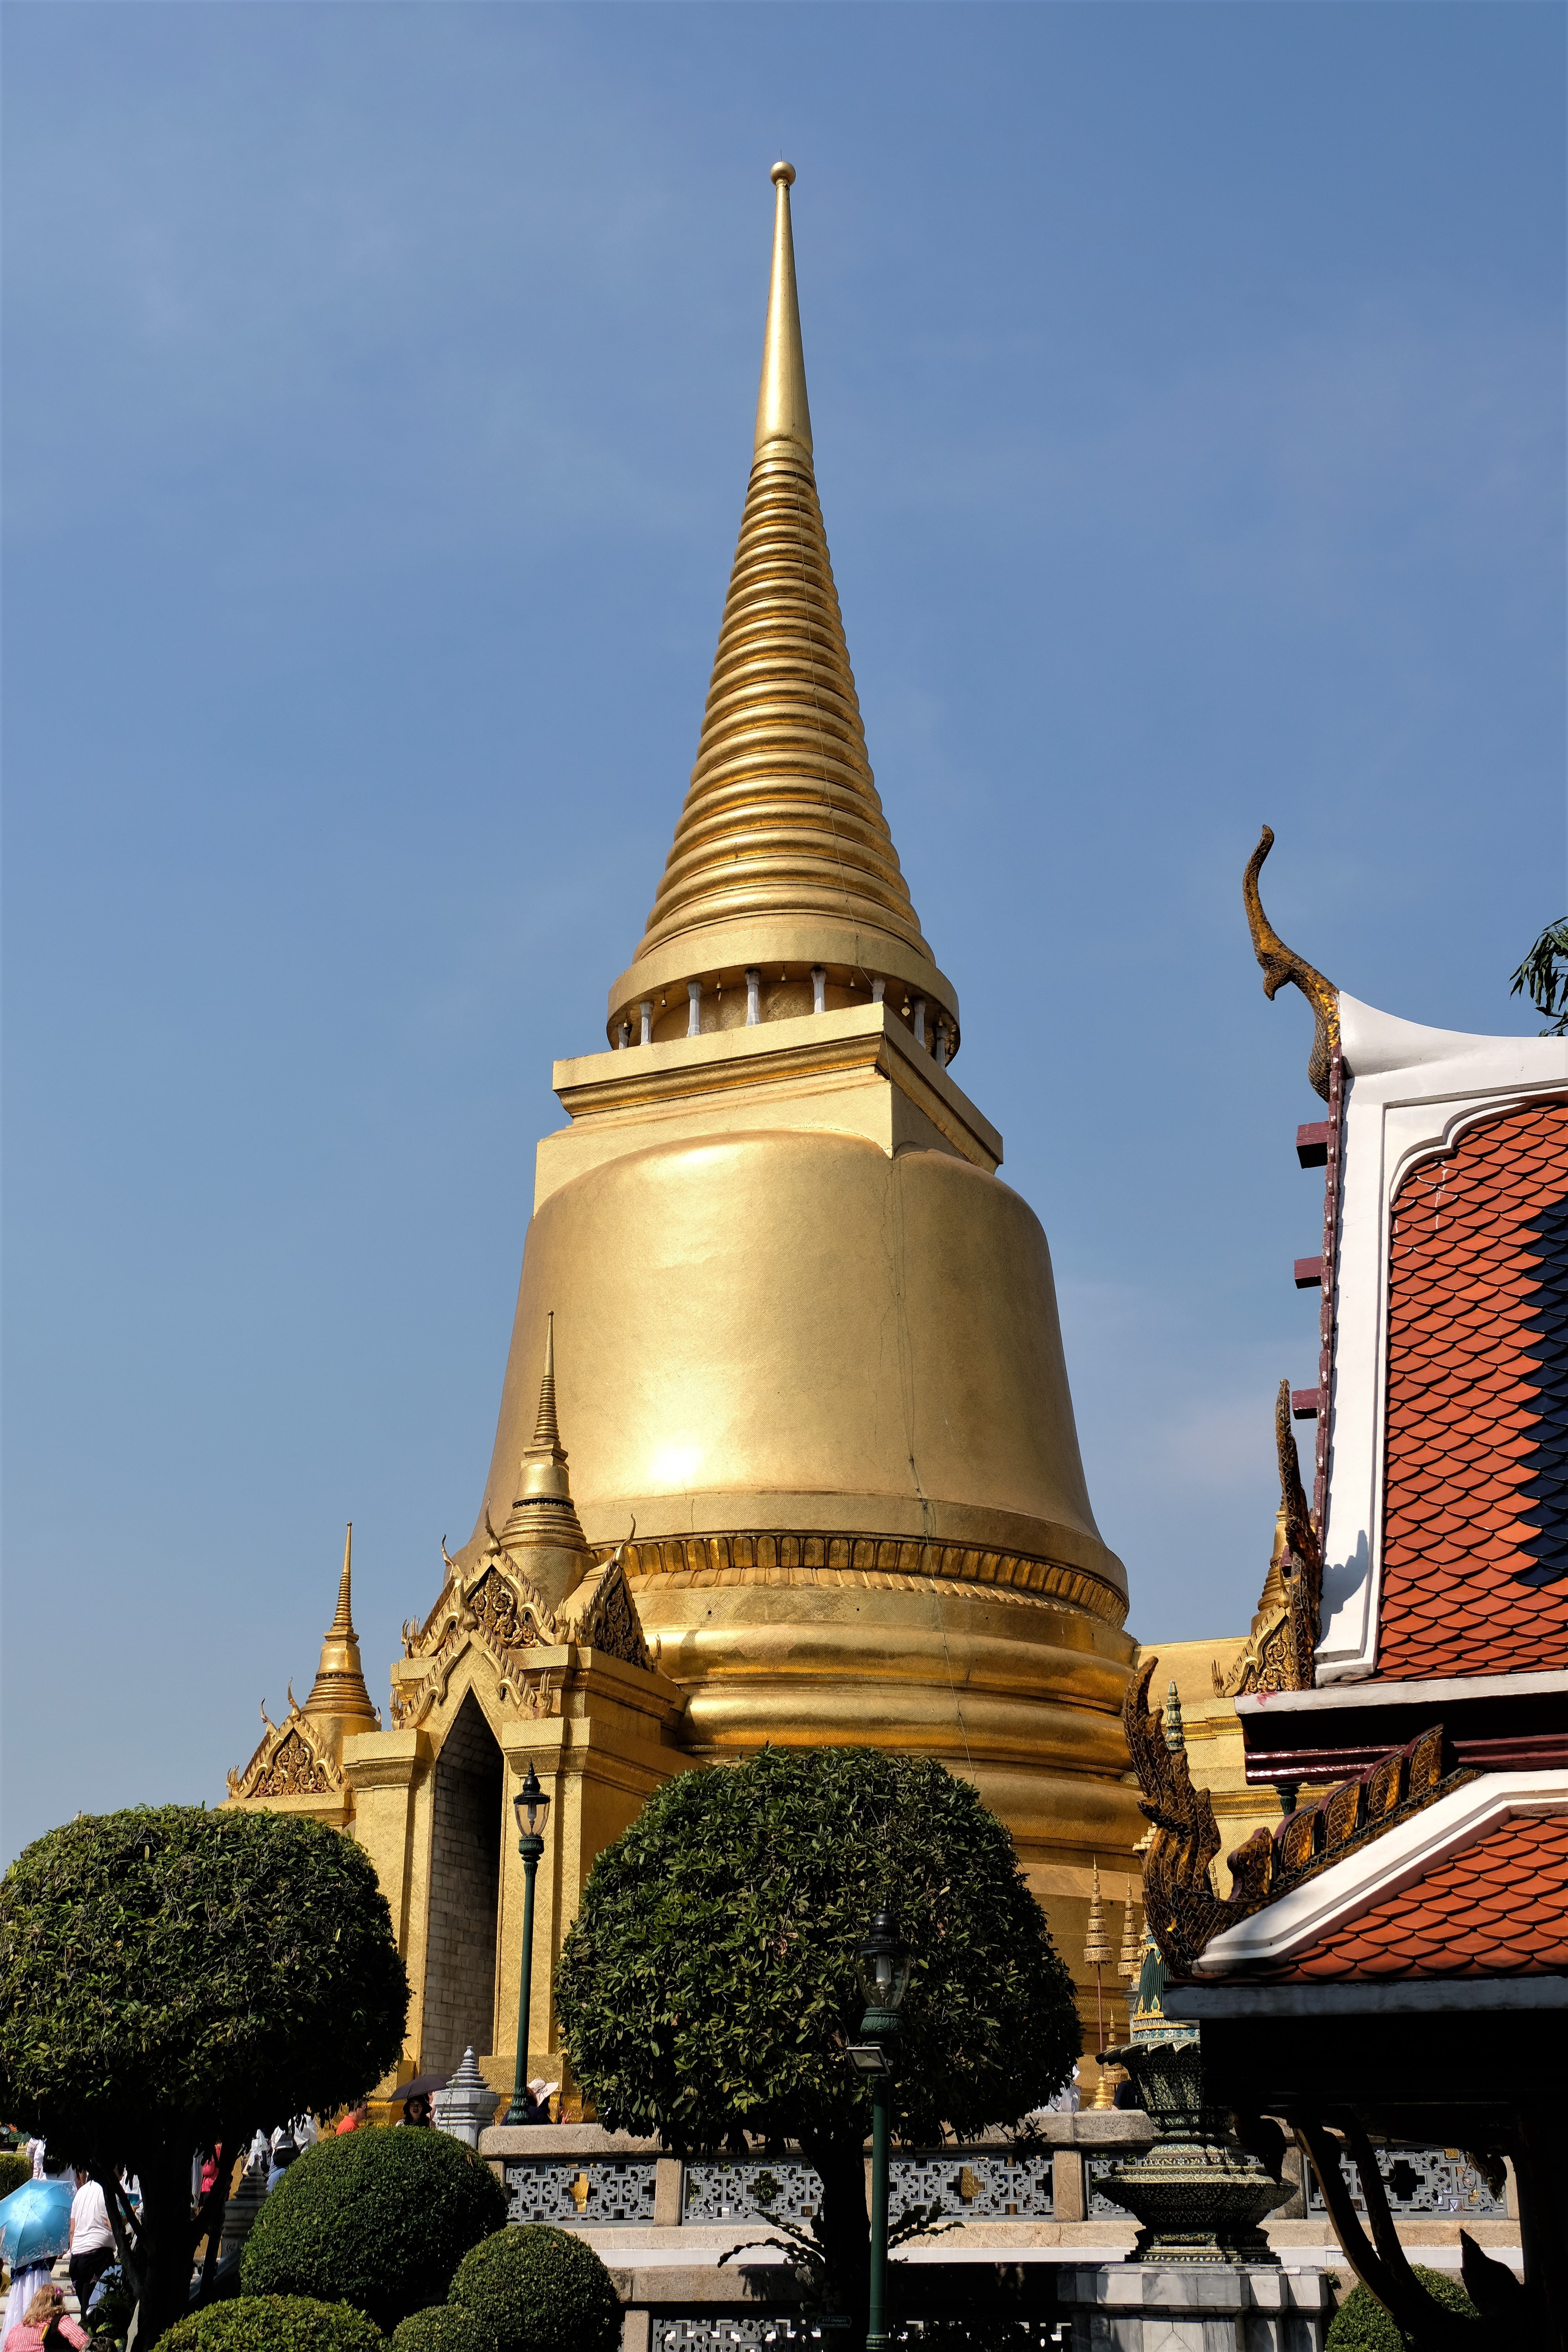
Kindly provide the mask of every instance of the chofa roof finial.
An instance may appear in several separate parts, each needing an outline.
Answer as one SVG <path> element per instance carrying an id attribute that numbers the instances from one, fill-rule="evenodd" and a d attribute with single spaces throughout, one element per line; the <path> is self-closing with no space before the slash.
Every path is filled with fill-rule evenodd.
<path id="1" fill-rule="evenodd" d="M 1276 836 L 1266 824 L 1244 876 L 1244 896 L 1254 951 L 1264 974 L 1264 992 L 1271 1001 L 1282 985 L 1292 982 L 1308 999 L 1315 1015 L 1315 1034 L 1308 1068 L 1309 1082 L 1322 1099 L 1329 1101 L 1331 1055 L 1340 1039 L 1338 991 L 1329 980 L 1286 946 L 1274 930 L 1262 908 L 1258 878 Z"/>

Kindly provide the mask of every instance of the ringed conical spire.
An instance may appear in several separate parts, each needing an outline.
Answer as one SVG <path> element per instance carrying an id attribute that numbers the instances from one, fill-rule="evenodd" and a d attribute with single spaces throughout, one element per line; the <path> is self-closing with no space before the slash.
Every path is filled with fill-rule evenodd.
<path id="1" fill-rule="evenodd" d="M 378 1727 L 379 1720 L 364 1682 L 358 1642 L 352 1621 L 352 1522 L 347 1525 L 336 1609 L 322 1644 L 317 1675 L 302 1710 L 335 1732 L 335 1746 L 347 1732 Z"/>
<path id="2" fill-rule="evenodd" d="M 610 993 L 610 1039 L 628 1045 L 869 1002 L 875 992 L 908 1019 L 930 1051 L 943 1028 L 942 1059 L 957 1048 L 957 995 L 931 961 L 872 775 L 815 480 L 790 208 L 793 165 L 774 164 L 775 221 L 752 470 L 695 765 L 659 889 L 635 961 Z"/>
<path id="3" fill-rule="evenodd" d="M 513 1504 L 500 1532 L 499 1542 L 553 1610 L 597 1562 L 587 1544 L 570 1492 L 566 1453 L 561 1443 L 557 1421 L 554 1381 L 553 1312 L 547 1316 L 544 1361 L 533 1438 L 522 1454 Z"/>

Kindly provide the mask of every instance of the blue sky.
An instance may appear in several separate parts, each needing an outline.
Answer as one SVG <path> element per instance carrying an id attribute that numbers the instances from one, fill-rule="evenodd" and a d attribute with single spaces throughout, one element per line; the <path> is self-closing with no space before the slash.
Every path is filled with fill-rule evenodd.
<path id="1" fill-rule="evenodd" d="M 1147 1640 L 1244 1628 L 1272 1534 L 1271 1395 L 1315 1370 L 1315 1304 L 1289 1277 L 1318 1236 L 1319 1187 L 1294 1166 L 1310 1021 L 1294 995 L 1266 1003 L 1241 918 L 1239 872 L 1265 819 L 1279 836 L 1264 894 L 1280 933 L 1358 997 L 1444 1026 L 1530 1030 L 1507 976 L 1567 895 L 1563 788 L 1563 11 L 1528 5 L 89 5 L 6 11 L 5 1853 L 79 1807 L 208 1796 L 313 1668 L 347 1517 L 356 1521 L 356 1612 L 374 1691 L 481 1495 L 552 1056 L 592 1049 L 654 891 L 691 761 L 749 460 L 775 153 L 796 163 L 795 231 L 820 486 L 875 768 L 927 937 L 963 998 L 962 1084 L 1005 1134 L 1006 1171 L 1049 1232 L 1090 1488 Z"/>

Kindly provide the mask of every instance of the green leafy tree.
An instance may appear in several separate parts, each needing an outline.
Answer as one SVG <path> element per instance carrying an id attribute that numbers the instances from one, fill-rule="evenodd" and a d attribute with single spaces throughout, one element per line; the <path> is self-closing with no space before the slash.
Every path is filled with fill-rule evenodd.
<path id="1" fill-rule="evenodd" d="M 607 2127 L 658 2134 L 679 2152 L 795 2140 L 822 2179 L 822 2207 L 812 2226 L 830 2295 L 863 2315 L 869 2255 L 862 2149 L 872 2115 L 869 2085 L 845 2056 L 865 2011 L 858 1958 L 872 1916 L 893 1906 L 912 1957 L 893 2092 L 892 2129 L 906 2145 L 967 2137 L 1017 2120 L 1060 2087 L 1081 2044 L 1071 1982 L 1019 1869 L 1008 1833 L 970 1787 L 933 1762 L 860 1748 L 793 1753 L 771 1748 L 732 1767 L 689 1772 L 666 1784 L 594 1865 L 555 1980 L 562 2027 L 579 2078 Z"/>
<path id="2" fill-rule="evenodd" d="M 231 2166 L 226 2160 L 206 2200 L 193 2208 L 192 2153 L 221 2143 L 226 2158 L 240 2153 L 259 2124 L 343 2105 L 387 2072 L 400 2053 L 409 1990 L 371 1860 L 351 1838 L 307 1819 L 260 1812 L 165 1806 L 78 1819 L 27 1847 L 0 1882 L 0 2105 L 95 2176 L 105 2192 L 125 2273 L 138 2298 L 137 2336 L 150 2342 L 185 2310 L 196 2243 L 208 2237 L 207 2282 L 215 2261 Z M 142 2206 L 139 2223 L 119 2182 L 121 2170 L 140 2178 Z"/>
<path id="3" fill-rule="evenodd" d="M 1548 1025 L 1541 1034 L 1544 1035 L 1568 1034 L 1568 917 L 1549 925 L 1537 939 L 1512 976 L 1510 992 L 1513 994 L 1527 993 L 1537 1010 L 1546 1018 Z"/>

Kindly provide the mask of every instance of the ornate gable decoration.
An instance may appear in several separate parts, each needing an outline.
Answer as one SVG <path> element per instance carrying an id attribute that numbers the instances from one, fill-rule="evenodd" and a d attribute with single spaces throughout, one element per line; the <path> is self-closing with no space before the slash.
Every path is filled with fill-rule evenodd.
<path id="1" fill-rule="evenodd" d="M 327 1750 L 322 1733 L 295 1700 L 289 1686 L 289 1711 L 280 1725 L 271 1723 L 263 1699 L 260 1711 L 266 1729 L 255 1752 L 241 1773 L 230 1769 L 226 1779 L 230 1798 L 240 1800 L 337 1795 L 344 1785 L 344 1773 Z"/>
<path id="2" fill-rule="evenodd" d="M 444 1697 L 453 1669 L 471 1645 L 488 1654 L 499 1672 L 501 1698 L 537 1706 L 537 1662 L 528 1655 L 541 1648 L 590 1647 L 647 1671 L 651 1663 L 622 1566 L 620 1548 L 603 1569 L 584 1579 L 558 1611 L 552 1610 L 498 1535 L 487 1515 L 488 1545 L 476 1570 L 469 1577 L 441 1546 L 448 1574 L 440 1596 L 424 1624 L 411 1619 L 403 1625 L 405 1658 L 426 1662 L 426 1671 L 411 1693 L 392 1696 L 392 1717 L 399 1727 L 416 1727 Z"/>
<path id="3" fill-rule="evenodd" d="M 1321 1633 L 1322 1569 L 1321 1547 L 1300 1477 L 1291 1420 L 1290 1382 L 1282 1380 L 1276 1400 L 1275 1430 L 1280 1495 L 1280 1536 L 1248 1641 L 1227 1677 L 1212 1669 L 1215 1696 L 1232 1696 L 1250 1692 L 1295 1691 L 1315 1687 L 1315 1654 Z"/>
<path id="4" fill-rule="evenodd" d="M 1444 1771 L 1444 1732 L 1440 1724 L 1329 1790 L 1316 1804 L 1288 1814 L 1273 1833 L 1262 1826 L 1228 1857 L 1233 1895 L 1224 1899 L 1215 1890 L 1211 1870 L 1221 1843 L 1209 1791 L 1193 1788 L 1178 1717 L 1169 1724 L 1145 1703 L 1158 1659 L 1150 1658 L 1128 1687 L 1122 1716 L 1131 1758 L 1143 1794 L 1140 1808 L 1156 1832 L 1145 1858 L 1143 1883 L 1147 1926 L 1173 1975 L 1190 1976 L 1211 1939 L 1475 1777 L 1467 1770 Z"/>

